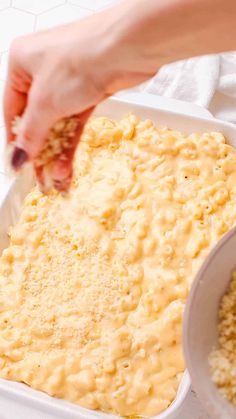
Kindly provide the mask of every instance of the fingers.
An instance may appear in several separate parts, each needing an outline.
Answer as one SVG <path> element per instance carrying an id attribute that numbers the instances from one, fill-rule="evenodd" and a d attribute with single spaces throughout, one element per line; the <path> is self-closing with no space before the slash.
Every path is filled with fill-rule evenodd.
<path id="1" fill-rule="evenodd" d="M 15 74 L 11 71 L 9 71 L 8 79 L 6 85 L 4 95 L 4 113 L 8 142 L 14 142 L 15 147 L 12 155 L 11 164 L 15 170 L 19 170 L 27 160 L 32 160 L 38 156 L 43 147 L 47 135 L 51 127 L 59 117 L 53 114 L 53 108 L 51 105 L 49 96 L 46 96 L 41 88 L 41 84 L 36 82 L 32 84 L 30 78 L 25 74 Z M 17 137 L 12 131 L 12 124 L 16 116 L 21 116 L 21 120 Z"/>
<path id="2" fill-rule="evenodd" d="M 57 118 L 53 117 L 51 109 L 47 105 L 46 100 L 42 98 L 42 94 L 38 94 L 32 87 L 28 94 L 17 90 L 9 80 L 6 85 L 4 97 L 4 112 L 8 142 L 14 142 L 14 147 L 11 159 L 11 165 L 15 170 L 19 170 L 27 160 L 32 160 L 38 156 L 43 146 L 49 130 Z M 12 131 L 12 124 L 15 118 L 16 117 L 22 115 L 19 131 L 17 137 Z"/>
<path id="3" fill-rule="evenodd" d="M 4 116 L 6 128 L 7 138 L 8 143 L 13 141 L 15 136 L 12 132 L 12 122 L 15 118 L 17 116 L 21 115 L 23 112 L 25 108 L 27 100 L 27 96 L 26 93 L 22 92 L 19 91 L 14 88 L 10 80 L 8 80 L 5 87 L 4 96 Z"/>
<path id="4" fill-rule="evenodd" d="M 6 128 L 7 138 L 8 142 L 12 142 L 16 136 L 12 132 L 12 123 L 17 116 L 21 116 L 23 114 L 27 101 L 28 92 L 31 86 L 32 82 L 32 76 L 21 66 L 20 61 L 23 55 L 23 51 L 19 40 L 15 40 L 12 44 L 9 52 L 8 69 L 7 80 L 5 86 L 3 102 L 5 124 Z"/>
<path id="5" fill-rule="evenodd" d="M 54 188 L 60 191 L 66 191 L 69 187 L 71 182 L 73 171 L 73 160 L 76 150 L 78 144 L 85 125 L 92 112 L 94 108 L 90 108 L 90 109 L 84 112 L 79 115 L 79 124 L 73 138 L 72 138 L 70 143 L 70 147 L 65 150 L 63 154 L 59 156 L 57 160 L 54 163 L 52 169 L 52 176 L 53 180 Z"/>
<path id="6" fill-rule="evenodd" d="M 57 190 L 61 192 L 68 190 L 72 179 L 73 165 L 73 159 L 79 139 L 83 129 L 83 126 L 80 124 L 74 136 L 71 140 L 70 147 L 53 163 L 51 176 L 53 180 L 53 187 Z"/>
<path id="7" fill-rule="evenodd" d="M 52 126 L 59 118 L 53 113 L 53 109 L 51 105 L 50 101 L 43 93 L 39 91 L 39 86 L 36 82 L 37 91 L 33 85 L 29 93 L 26 107 L 24 111 L 19 129 L 19 132 L 15 140 L 15 144 L 19 149 L 23 149 L 26 153 L 30 161 L 36 158 L 42 150 L 49 131 Z"/>
<path id="8" fill-rule="evenodd" d="M 35 165 L 35 171 L 39 186 L 42 192 L 46 193 L 54 187 L 57 190 L 61 192 L 66 192 L 69 188 L 71 183 L 73 171 L 73 161 L 74 155 L 82 133 L 84 126 L 92 112 L 93 107 L 77 116 L 79 121 L 76 130 L 70 140 L 69 146 L 63 152 L 53 163 L 46 166 L 41 166 Z"/>

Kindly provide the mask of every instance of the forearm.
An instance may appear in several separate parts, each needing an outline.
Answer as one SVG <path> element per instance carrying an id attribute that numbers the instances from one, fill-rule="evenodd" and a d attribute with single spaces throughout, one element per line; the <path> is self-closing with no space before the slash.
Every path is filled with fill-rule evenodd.
<path id="1" fill-rule="evenodd" d="M 109 11 L 112 23 L 111 30 L 111 48 L 115 45 L 113 52 L 109 50 L 110 60 L 114 64 L 108 67 L 110 72 L 119 74 L 123 71 L 144 73 L 140 77 L 140 81 L 153 75 L 163 65 L 175 61 L 193 56 L 236 49 L 236 0 L 230 0 L 125 0 Z"/>

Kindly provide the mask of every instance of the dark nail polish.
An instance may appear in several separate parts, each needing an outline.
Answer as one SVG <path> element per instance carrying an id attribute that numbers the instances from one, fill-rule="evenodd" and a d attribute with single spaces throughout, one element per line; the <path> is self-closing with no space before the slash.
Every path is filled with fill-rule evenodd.
<path id="1" fill-rule="evenodd" d="M 16 170 L 18 170 L 27 162 L 28 158 L 28 156 L 26 152 L 22 149 L 18 147 L 15 147 L 13 151 L 13 153 L 11 159 L 11 163 L 12 167 Z"/>

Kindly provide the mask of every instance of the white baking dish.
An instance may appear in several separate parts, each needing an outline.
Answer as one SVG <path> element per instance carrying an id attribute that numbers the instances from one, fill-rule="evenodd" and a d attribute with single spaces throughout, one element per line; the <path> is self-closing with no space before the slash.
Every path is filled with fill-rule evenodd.
<path id="1" fill-rule="evenodd" d="M 96 110 L 96 115 L 104 115 L 115 119 L 123 116 L 129 112 L 133 112 L 142 118 L 150 118 L 159 126 L 166 126 L 186 133 L 197 132 L 221 131 L 228 139 L 229 144 L 236 147 L 236 129 L 233 125 L 216 120 L 205 110 L 195 105 L 173 100 L 164 99 L 153 95 L 131 93 L 110 99 L 102 103 Z M 68 402 L 51 397 L 38 391 L 33 390 L 23 384 L 0 380 L 0 419 L 100 419 L 116 419 L 116 416 L 84 409 Z M 34 184 L 32 173 L 28 170 L 17 179 L 12 181 L 0 208 L 0 251 L 7 246 L 8 242 L 7 232 L 10 225 L 15 223 L 19 214 L 21 204 L 25 196 Z M 190 380 L 186 371 L 175 400 L 165 412 L 155 417 L 155 419 L 205 419 L 200 409 L 193 412 L 194 406 L 190 390 Z"/>

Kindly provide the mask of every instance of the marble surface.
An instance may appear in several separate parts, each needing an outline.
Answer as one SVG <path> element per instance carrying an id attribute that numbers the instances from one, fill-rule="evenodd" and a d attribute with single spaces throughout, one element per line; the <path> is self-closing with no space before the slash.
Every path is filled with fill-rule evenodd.
<path id="1" fill-rule="evenodd" d="M 9 179 L 7 178 L 3 163 L 3 153 L 5 141 L 5 133 L 3 119 L 2 99 L 4 86 L 5 79 L 6 81 L 8 53 L 11 42 L 15 37 L 61 24 L 74 20 L 78 20 L 114 3 L 117 0 L 0 0 L 0 205 L 4 197 L 9 186 Z M 187 402 L 182 411 L 176 419 L 209 419 L 202 409 L 197 399 L 195 394 L 191 391 Z M 5 410 L 4 415 L 4 419 L 17 419 L 8 414 Z M 29 418 L 25 415 L 24 419 L 35 419 L 33 416 Z M 47 419 L 46 413 L 42 419 Z M 0 401 L 0 412 L 2 412 L 1 403 Z"/>

